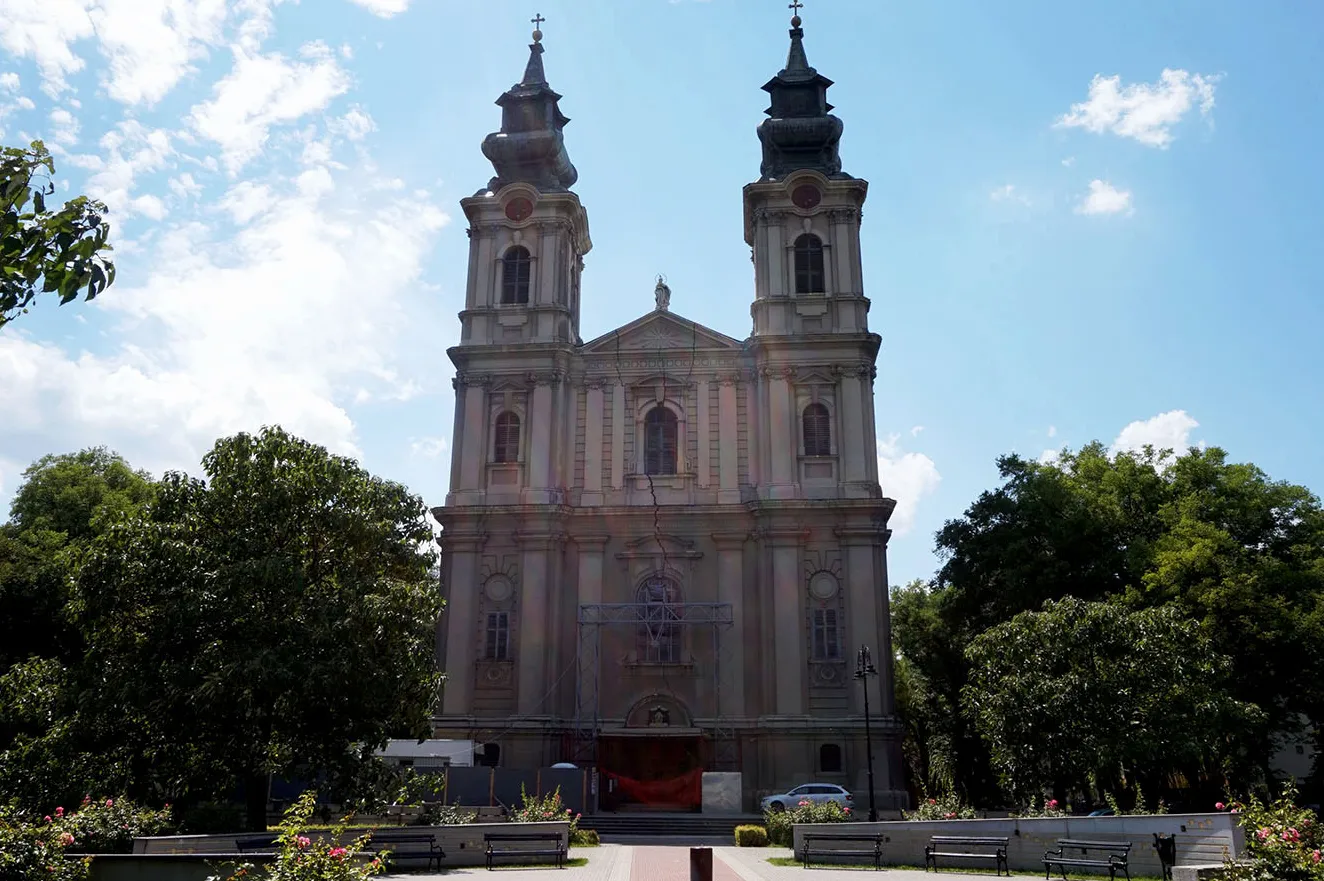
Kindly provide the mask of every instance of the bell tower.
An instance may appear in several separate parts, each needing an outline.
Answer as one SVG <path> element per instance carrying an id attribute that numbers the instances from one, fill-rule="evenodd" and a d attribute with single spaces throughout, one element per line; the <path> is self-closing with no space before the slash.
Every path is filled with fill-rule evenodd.
<path id="1" fill-rule="evenodd" d="M 551 89 L 545 77 L 541 29 L 534 29 L 529 59 L 521 81 L 498 98 L 502 113 L 501 129 L 486 136 L 481 149 L 496 171 L 486 187 L 460 203 L 469 222 L 470 254 L 465 310 L 461 314 L 461 346 L 522 343 L 580 343 L 580 282 L 584 256 L 591 248 L 587 215 L 577 196 L 570 189 L 579 177 L 564 145 L 563 128 L 569 122 L 558 106 L 562 96 Z"/>
<path id="2" fill-rule="evenodd" d="M 523 77 L 495 101 L 502 110 L 501 128 L 485 137 L 481 149 L 496 171 L 486 186 L 460 203 L 468 221 L 469 251 L 468 277 L 459 344 L 447 351 L 456 368 L 456 412 L 448 505 L 543 505 L 559 503 L 573 478 L 573 394 L 568 382 L 580 340 L 580 284 L 584 256 L 591 248 L 587 215 L 572 187 L 579 177 L 565 147 L 563 130 L 569 119 L 559 110 L 561 96 L 549 87 L 543 66 L 542 17 L 537 16 Z"/>

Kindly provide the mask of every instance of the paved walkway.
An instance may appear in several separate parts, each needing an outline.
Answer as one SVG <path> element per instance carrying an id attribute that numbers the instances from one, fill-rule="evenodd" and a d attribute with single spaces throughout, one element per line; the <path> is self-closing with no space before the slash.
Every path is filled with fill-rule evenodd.
<path id="1" fill-rule="evenodd" d="M 451 868 L 442 874 L 413 874 L 395 877 L 415 881 L 465 876 L 486 877 L 495 881 L 648 881 L 689 881 L 689 845 L 645 845 L 605 844 L 596 848 L 573 848 L 570 853 L 571 858 L 586 858 L 589 864 L 558 870 L 544 868 L 528 869 L 511 868 L 489 871 L 482 867 Z M 814 868 L 808 872 L 799 866 L 777 866 L 768 862 L 769 857 L 790 857 L 791 851 L 785 848 L 737 848 L 733 846 L 714 846 L 714 881 L 867 881 L 917 881 L 925 876 L 923 872 L 904 870 L 867 871 L 864 875 L 859 868 Z M 962 873 L 959 878 L 978 877 Z"/>

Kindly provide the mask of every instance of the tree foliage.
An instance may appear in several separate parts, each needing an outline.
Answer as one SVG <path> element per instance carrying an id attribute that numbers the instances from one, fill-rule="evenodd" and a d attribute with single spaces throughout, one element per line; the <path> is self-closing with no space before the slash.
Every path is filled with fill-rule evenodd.
<path id="1" fill-rule="evenodd" d="M 397 484 L 374 477 L 354 463 L 275 428 L 221 439 L 204 459 L 205 481 L 172 472 L 155 485 L 104 450 L 43 459 L 29 470 L 3 534 L 10 545 L 31 548 L 32 573 L 50 571 L 51 598 L 30 587 L 29 570 L 0 564 L 0 586 L 28 585 L 7 595 L 19 617 L 68 627 L 77 650 L 14 654 L 0 673 L 0 796 L 47 807 L 88 790 L 122 792 L 150 803 L 175 802 L 186 810 L 202 802 L 228 799 L 241 785 L 250 796 L 249 822 L 262 825 L 269 775 L 305 780 L 350 778 L 389 736 L 427 735 L 440 677 L 435 667 L 435 628 L 440 609 L 432 539 L 421 500 Z"/>
<path id="2" fill-rule="evenodd" d="M 1092 790 L 1092 780 L 1108 784 L 1120 778 L 1155 780 L 1175 769 L 1193 776 L 1221 770 L 1222 751 L 1257 717 L 1257 710 L 1230 697 L 1226 687 L 1231 671 L 1228 659 L 1217 652 L 1200 626 L 1171 605 L 1132 611 L 1119 603 L 1089 602 L 1070 597 L 1046 603 L 1040 612 L 1024 612 L 978 636 L 965 651 L 972 667 L 963 707 L 990 748 L 993 766 L 1018 805 L 1033 802 L 1045 791 Z"/>
<path id="3" fill-rule="evenodd" d="M 56 294 L 62 305 L 78 298 L 85 291 L 87 301 L 93 299 L 115 280 L 115 267 L 106 255 L 111 251 L 105 205 L 81 195 L 53 210 L 45 200 L 56 192 L 51 178 L 55 171 L 54 161 L 41 141 L 34 141 L 28 148 L 0 147 L 0 328 L 25 311 L 39 293 Z"/>
<path id="4" fill-rule="evenodd" d="M 949 767 L 956 788 L 974 801 L 991 803 L 1003 797 L 986 745 L 961 707 L 971 679 L 971 661 L 964 649 L 986 631 L 1048 602 L 1070 597 L 1089 602 L 1119 602 L 1134 610 L 1169 607 L 1183 620 L 1194 622 L 1214 653 L 1231 661 L 1225 687 L 1228 698 L 1259 707 L 1261 724 L 1241 733 L 1227 755 L 1244 760 L 1226 769 L 1235 781 L 1265 775 L 1274 733 L 1293 729 L 1299 717 L 1324 718 L 1324 517 L 1318 499 L 1305 488 L 1270 479 L 1254 465 L 1229 462 L 1222 449 L 1191 450 L 1182 455 L 1150 449 L 1112 454 L 1096 442 L 1047 464 L 1009 455 L 998 460 L 1001 485 L 980 495 L 960 518 L 947 522 L 936 537 L 943 565 L 930 586 L 897 590 L 893 598 L 894 642 L 909 668 L 911 694 L 922 695 L 929 734 L 911 747 L 922 768 Z"/>

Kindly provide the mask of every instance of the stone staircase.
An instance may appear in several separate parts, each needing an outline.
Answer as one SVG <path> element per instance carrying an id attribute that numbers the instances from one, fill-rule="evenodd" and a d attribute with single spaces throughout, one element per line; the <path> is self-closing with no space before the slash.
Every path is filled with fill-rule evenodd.
<path id="1" fill-rule="evenodd" d="M 605 840 L 641 838 L 715 839 L 733 840 L 735 826 L 745 824 L 762 824 L 761 815 L 707 815 L 694 813 L 631 812 L 627 813 L 602 813 L 583 816 L 578 823 L 580 828 L 595 830 Z"/>

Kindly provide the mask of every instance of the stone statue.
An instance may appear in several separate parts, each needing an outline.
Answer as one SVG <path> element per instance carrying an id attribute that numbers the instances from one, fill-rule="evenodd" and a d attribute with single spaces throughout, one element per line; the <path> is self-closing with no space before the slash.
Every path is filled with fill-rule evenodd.
<path id="1" fill-rule="evenodd" d="M 658 275 L 655 291 L 656 309 L 659 311 L 668 311 L 670 301 L 671 293 L 670 289 L 665 282 L 662 276 Z"/>

